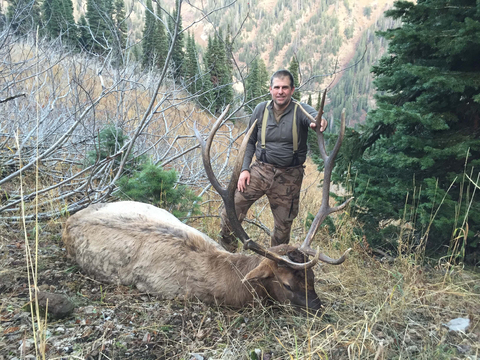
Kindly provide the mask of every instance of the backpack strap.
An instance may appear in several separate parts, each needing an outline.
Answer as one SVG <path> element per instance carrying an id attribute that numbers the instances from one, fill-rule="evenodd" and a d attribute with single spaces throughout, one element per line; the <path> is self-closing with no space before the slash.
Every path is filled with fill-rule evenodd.
<path id="1" fill-rule="evenodd" d="M 262 123 L 261 140 L 261 145 L 262 149 L 265 149 L 267 147 L 265 146 L 266 140 L 266 130 L 269 112 L 268 114 L 268 106 L 270 105 L 271 101 L 271 100 L 266 103 L 264 111 Z"/>
<path id="2" fill-rule="evenodd" d="M 298 165 L 298 135 L 296 115 L 299 104 L 297 101 L 291 100 L 295 103 L 294 111 L 292 127 L 293 149 L 293 155 L 292 166 Z M 266 131 L 269 112 L 268 114 L 268 107 L 271 102 L 271 100 L 266 103 L 263 116 L 261 134 L 261 148 L 262 148 L 261 152 L 260 161 L 266 162 Z"/>
<path id="3" fill-rule="evenodd" d="M 264 111 L 262 123 L 261 138 L 261 148 L 262 148 L 261 152 L 260 161 L 265 162 L 266 162 L 266 130 L 269 112 L 268 114 L 268 106 L 270 105 L 271 101 L 271 100 L 266 103 Z"/>
<path id="4" fill-rule="evenodd" d="M 298 154 L 298 139 L 297 122 L 296 117 L 297 111 L 299 104 L 297 101 L 294 101 L 295 105 L 294 110 L 293 121 L 292 128 L 293 148 L 293 156 L 291 166 L 295 166 L 299 165 Z"/>
<path id="5" fill-rule="evenodd" d="M 297 123 L 296 119 L 297 109 L 299 105 L 299 103 L 295 101 L 294 100 L 295 105 L 294 110 L 293 120 L 292 129 L 293 147 L 293 151 L 294 155 L 297 153 L 298 149 L 298 138 Z"/>

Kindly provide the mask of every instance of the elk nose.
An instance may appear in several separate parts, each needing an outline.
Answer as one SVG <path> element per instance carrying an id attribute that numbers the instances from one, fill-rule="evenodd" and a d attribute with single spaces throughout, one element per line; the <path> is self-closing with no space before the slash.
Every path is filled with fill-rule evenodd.
<path id="1" fill-rule="evenodd" d="M 322 304 L 316 293 L 314 292 L 310 293 L 309 291 L 308 296 L 308 308 L 314 310 L 319 310 L 322 308 Z"/>

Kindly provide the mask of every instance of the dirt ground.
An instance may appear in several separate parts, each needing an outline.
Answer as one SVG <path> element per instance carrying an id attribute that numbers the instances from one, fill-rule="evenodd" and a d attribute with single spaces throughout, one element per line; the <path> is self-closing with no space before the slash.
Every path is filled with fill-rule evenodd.
<path id="1" fill-rule="evenodd" d="M 409 279 L 406 271 L 400 275 L 400 269 L 364 255 L 356 256 L 347 268 L 335 267 L 318 267 L 316 275 L 318 293 L 326 305 L 324 313 L 315 315 L 299 313 L 286 306 L 258 304 L 241 310 L 212 306 L 190 301 L 162 301 L 131 288 L 102 284 L 82 274 L 76 265 L 67 258 L 60 237 L 61 223 L 43 227 L 40 239 L 38 258 L 38 287 L 41 291 L 64 295 L 74 306 L 73 312 L 64 319 L 48 318 L 45 333 L 45 359 L 52 359 L 328 359 L 479 359 L 480 345 L 480 285 L 478 274 L 460 271 L 456 280 L 442 286 L 436 281 L 442 275 L 440 270 L 423 268 L 417 271 L 414 279 Z M 0 359 L 32 359 L 36 356 L 29 303 L 29 284 L 26 264 L 23 234 L 20 230 L 2 228 L 0 235 Z M 469 330 L 460 333 L 449 331 L 443 324 L 456 317 L 468 318 L 472 321 Z M 371 279 L 372 274 L 391 273 L 377 282 Z M 373 295 L 385 292 L 384 300 L 378 301 Z M 407 292 L 412 293 L 413 303 L 409 304 Z M 410 283 L 419 285 L 413 290 Z M 402 284 L 397 280 L 403 276 Z"/>
<path id="2" fill-rule="evenodd" d="M 76 264 L 67 258 L 61 239 L 64 218 L 39 226 L 39 243 L 36 264 L 38 289 L 44 294 L 55 294 L 73 306 L 70 314 L 63 318 L 45 317 L 34 318 L 33 325 L 30 307 L 31 272 L 27 270 L 24 230 L 0 224 L 0 359 L 141 359 L 230 360 L 370 359 L 375 360 L 406 359 L 480 359 L 480 273 L 478 269 L 449 265 L 448 260 L 418 261 L 415 253 L 393 260 L 378 257 L 354 237 L 351 220 L 346 217 L 335 218 L 336 231 L 332 239 L 326 228 L 320 231 L 316 245 L 331 257 L 338 257 L 347 247 L 353 247 L 350 257 L 340 266 L 315 266 L 316 291 L 325 306 L 323 312 L 315 314 L 300 313 L 291 307 L 257 302 L 245 309 L 234 309 L 189 301 L 163 301 L 130 287 L 103 284 L 83 274 Z M 319 190 L 320 177 L 313 164 L 307 163 L 299 216 L 292 231 L 293 242 L 301 241 L 307 230 L 303 222 L 309 212 L 313 213 L 320 207 Z M 449 331 L 446 324 L 457 318 L 468 319 L 471 325 L 464 331 Z M 217 219 L 211 223 L 199 221 L 190 225 L 206 232 L 220 228 Z M 266 209 L 265 214 L 255 219 L 272 228 L 271 215 L 265 202 L 259 201 L 259 208 Z M 34 224 L 27 224 L 29 241 L 33 254 L 35 241 Z M 246 229 L 250 235 L 265 242 L 266 234 L 254 234 L 254 226 Z M 215 232 L 208 234 L 215 239 Z"/>

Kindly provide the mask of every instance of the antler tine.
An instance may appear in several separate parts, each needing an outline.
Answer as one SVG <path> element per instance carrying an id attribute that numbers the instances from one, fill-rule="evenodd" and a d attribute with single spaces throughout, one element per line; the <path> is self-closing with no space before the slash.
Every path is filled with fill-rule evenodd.
<path id="1" fill-rule="evenodd" d="M 241 225 L 236 214 L 234 200 L 234 195 L 240 173 L 243 160 L 245 154 L 248 141 L 255 127 L 255 122 L 245 136 L 240 147 L 231 178 L 227 188 L 223 187 L 218 180 L 215 175 L 212 168 L 210 158 L 210 151 L 213 139 L 225 116 L 228 112 L 230 105 L 228 105 L 213 126 L 206 141 L 206 143 L 194 125 L 194 131 L 202 149 L 202 157 L 205 170 L 208 178 L 212 185 L 222 198 L 231 227 L 234 232 L 244 244 L 250 238 Z"/>
<path id="2" fill-rule="evenodd" d="M 300 251 L 307 255 L 318 257 L 320 261 L 333 265 L 337 265 L 341 264 L 345 261 L 348 254 L 352 249 L 351 248 L 347 249 L 341 257 L 337 259 L 330 258 L 330 257 L 322 253 L 319 253 L 318 249 L 316 250 L 313 249 L 309 247 L 307 248 L 299 248 Z"/>
<path id="3" fill-rule="evenodd" d="M 327 89 L 325 89 L 325 90 L 322 97 L 321 104 L 320 108 L 316 117 L 315 119 L 311 114 L 310 114 L 300 105 L 299 107 L 302 112 L 309 118 L 311 122 L 315 122 L 317 126 L 316 127 L 315 129 L 317 134 L 317 140 L 321 156 L 324 161 L 326 160 L 327 156 L 325 148 L 324 139 L 323 133 L 320 131 L 321 127 L 321 121 L 324 110 L 325 101 L 326 97 Z"/>
<path id="4" fill-rule="evenodd" d="M 317 264 L 322 254 L 318 250 L 314 255 L 315 257 L 311 260 L 305 263 L 298 263 L 291 260 L 283 256 L 277 254 L 266 249 L 252 240 L 248 240 L 244 245 L 244 248 L 251 250 L 256 253 L 267 258 L 276 262 L 282 266 L 287 266 L 293 269 L 299 270 L 303 270 L 311 268 Z"/>
<path id="5" fill-rule="evenodd" d="M 317 135 L 319 149 L 323 160 L 325 161 L 327 157 L 324 140 L 324 136 L 322 132 L 320 131 L 321 127 L 321 121 L 324 110 L 325 101 L 326 99 L 327 89 L 325 89 L 323 94 L 322 96 L 321 105 L 316 118 L 315 121 L 317 126 L 315 128 Z"/>
<path id="6" fill-rule="evenodd" d="M 350 198 L 340 205 L 332 208 L 329 204 L 330 187 L 332 171 L 334 166 L 334 162 L 342 143 L 345 131 L 345 109 L 343 109 L 341 116 L 341 129 L 336 143 L 330 155 L 326 155 L 323 135 L 319 130 L 319 126 L 316 127 L 319 147 L 324 161 L 324 176 L 322 194 L 322 203 L 318 212 L 314 219 L 305 239 L 299 250 L 309 255 L 312 255 L 316 252 L 310 246 L 314 236 L 318 230 L 319 225 L 324 221 L 327 216 L 334 212 L 342 210 L 354 197 Z M 351 249 L 349 249 L 338 259 L 332 259 L 324 254 L 321 254 L 319 259 L 324 262 L 331 264 L 340 264 L 345 260 L 346 256 Z M 326 91 L 322 100 L 322 106 L 324 105 Z M 324 111 L 322 107 L 320 111 Z"/>

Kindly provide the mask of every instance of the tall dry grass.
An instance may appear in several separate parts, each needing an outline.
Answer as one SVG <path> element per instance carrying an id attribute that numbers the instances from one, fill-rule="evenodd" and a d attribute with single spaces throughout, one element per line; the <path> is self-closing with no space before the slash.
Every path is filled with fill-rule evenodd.
<path id="1" fill-rule="evenodd" d="M 324 312 L 317 314 L 300 314 L 288 307 L 265 308 L 259 304 L 247 312 L 249 320 L 249 337 L 241 341 L 233 337 L 225 344 L 225 349 L 218 358 L 225 359 L 247 358 L 253 349 L 276 353 L 273 359 L 479 359 L 480 352 L 480 275 L 476 269 L 453 264 L 443 259 L 427 259 L 424 246 L 409 247 L 400 238 L 401 254 L 398 258 L 382 257 L 372 251 L 364 241 L 356 236 L 353 230 L 358 225 L 347 211 L 341 216 L 333 216 L 337 231 L 332 237 L 326 229 L 320 229 L 312 245 L 333 257 L 340 256 L 349 246 L 354 248 L 346 262 L 339 266 L 317 266 L 315 270 L 317 292 L 325 305 Z M 307 160 L 305 181 L 302 189 L 300 213 L 293 226 L 294 241 L 301 242 L 306 234 L 305 220 L 308 213 L 316 213 L 321 203 L 321 176 L 313 163 Z M 247 216 L 271 229 L 273 221 L 266 199 L 262 199 L 252 207 Z M 451 320 L 460 317 L 470 319 L 471 324 L 466 332 L 451 332 L 445 325 Z M 244 224 L 251 237 L 265 245 L 269 245 L 269 236 L 256 225 Z M 219 223 L 218 219 L 203 219 L 203 223 L 192 223 L 215 238 Z M 221 326 L 227 328 L 233 324 L 227 321 Z M 244 311 L 239 316 L 246 316 Z"/>

